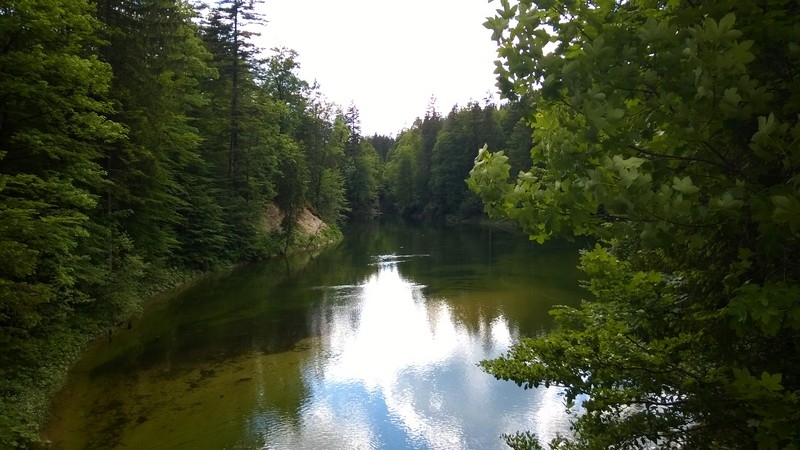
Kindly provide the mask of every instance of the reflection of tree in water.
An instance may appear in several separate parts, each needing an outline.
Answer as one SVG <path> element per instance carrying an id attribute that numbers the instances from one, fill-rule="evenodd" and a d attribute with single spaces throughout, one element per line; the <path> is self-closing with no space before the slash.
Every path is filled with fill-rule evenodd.
<path id="1" fill-rule="evenodd" d="M 522 421 L 531 407 L 515 392 L 514 399 L 498 403 L 494 393 L 500 384 L 478 370 L 476 363 L 482 359 L 495 356 L 507 348 L 518 333 L 516 325 L 504 316 L 498 302 L 486 302 L 489 292 L 457 291 L 455 297 L 427 296 L 428 288 L 404 277 L 400 267 L 428 257 L 424 255 L 377 255 L 376 271 L 361 285 L 334 286 L 326 289 L 313 320 L 313 328 L 323 337 L 319 350 L 325 359 L 314 362 L 319 378 L 313 382 L 312 405 L 307 415 L 315 417 L 343 409 L 340 403 L 352 395 L 359 399 L 354 414 L 365 417 L 368 422 L 362 425 L 380 435 L 401 435 L 397 439 L 425 448 L 437 448 L 449 441 L 450 445 L 484 448 L 486 436 L 499 436 L 503 431 L 501 424 L 486 417 L 512 417 Z M 346 419 L 335 414 L 322 422 L 312 421 L 315 428 L 303 433 L 324 434 L 338 427 L 345 427 Z M 387 423 L 377 423 L 372 409 L 376 402 L 386 409 Z M 561 400 L 548 398 L 549 402 Z"/>
<path id="2" fill-rule="evenodd" d="M 242 267 L 223 276 L 211 277 L 183 290 L 94 353 L 85 366 L 92 380 L 75 398 L 85 397 L 93 402 L 76 400 L 73 411 L 94 409 L 82 433 L 94 442 L 145 448 L 154 442 L 199 445 L 262 447 L 266 442 L 300 445 L 323 442 L 321 436 L 335 436 L 342 445 L 352 444 L 342 432 L 356 426 L 362 438 L 372 432 L 430 443 L 425 431 L 447 426 L 458 443 L 469 430 L 497 437 L 496 423 L 484 420 L 486 416 L 510 417 L 520 413 L 504 410 L 511 404 L 525 412 L 536 405 L 516 392 L 499 403 L 487 393 L 496 391 L 498 383 L 475 366 L 480 359 L 498 354 L 520 332 L 543 326 L 550 304 L 575 301 L 579 294 L 570 275 L 576 252 L 536 251 L 517 236 L 494 231 L 489 244 L 486 230 L 442 228 L 378 223 L 352 229 L 343 243 L 300 266 L 283 260 Z M 415 424 L 411 434 L 399 425 L 401 418 Z M 349 352 L 361 351 L 360 360 Z"/>

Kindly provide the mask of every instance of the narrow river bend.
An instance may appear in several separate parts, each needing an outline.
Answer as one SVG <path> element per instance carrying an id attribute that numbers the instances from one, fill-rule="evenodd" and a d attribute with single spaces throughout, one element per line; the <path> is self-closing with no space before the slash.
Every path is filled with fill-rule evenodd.
<path id="1" fill-rule="evenodd" d="M 116 329 L 113 342 L 97 342 L 73 369 L 68 387 L 58 400 L 46 434 L 57 449 L 495 449 L 506 448 L 500 434 L 528 429 L 547 439 L 568 428 L 564 404 L 556 389 L 521 390 L 514 383 L 498 381 L 479 369 L 477 362 L 501 354 L 517 337 L 541 332 L 551 326 L 547 311 L 553 304 L 576 304 L 583 293 L 577 286 L 576 247 L 538 246 L 518 235 L 482 228 L 438 228 L 390 222 L 351 227 L 343 243 L 304 265 L 276 260 L 209 277 L 157 300 L 131 329 Z"/>

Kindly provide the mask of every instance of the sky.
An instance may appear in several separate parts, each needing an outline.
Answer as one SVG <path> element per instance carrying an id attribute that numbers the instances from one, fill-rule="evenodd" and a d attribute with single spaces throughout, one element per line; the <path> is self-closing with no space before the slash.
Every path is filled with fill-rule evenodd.
<path id="1" fill-rule="evenodd" d="M 433 95 L 437 111 L 446 115 L 455 104 L 464 106 L 471 100 L 482 101 L 489 96 L 496 96 L 494 65 L 496 50 L 490 31 L 482 27 L 487 17 L 493 15 L 496 4 L 481 0 L 267 0 L 258 7 L 268 22 L 255 42 L 260 48 L 286 47 L 299 52 L 299 76 L 310 83 L 316 80 L 325 96 L 345 109 L 352 103 L 360 112 L 362 135 L 382 134 L 396 136 L 399 131 L 412 125 L 415 118 L 423 116 Z"/>

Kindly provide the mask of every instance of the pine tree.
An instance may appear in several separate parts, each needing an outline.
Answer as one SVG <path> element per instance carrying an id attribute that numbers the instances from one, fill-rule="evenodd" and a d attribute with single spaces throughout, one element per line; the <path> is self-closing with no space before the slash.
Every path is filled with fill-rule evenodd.
<path id="1" fill-rule="evenodd" d="M 349 131 L 337 106 L 324 101 L 316 83 L 311 89 L 307 107 L 298 136 L 305 151 L 309 172 L 309 188 L 308 195 L 310 203 L 318 215 L 327 222 L 341 222 L 344 218 L 344 213 L 349 210 L 344 186 L 345 180 L 341 170 L 345 156 L 344 149 L 349 137 Z"/>
<path id="2" fill-rule="evenodd" d="M 220 201 L 226 221 L 226 237 L 232 259 L 256 257 L 256 250 L 252 247 L 257 235 L 263 232 L 261 228 L 263 212 L 267 202 L 274 199 L 280 170 L 278 161 L 280 150 L 287 142 L 281 135 L 281 110 L 264 87 L 265 68 L 257 59 L 257 50 L 250 41 L 256 27 L 263 24 L 263 20 L 255 11 L 255 3 L 235 0 L 220 2 L 208 15 L 201 29 L 203 39 L 212 55 L 213 63 L 220 75 L 218 79 L 206 83 L 203 90 L 210 95 L 209 105 L 202 111 L 203 155 L 210 164 L 214 178 L 223 195 Z"/>
<path id="3" fill-rule="evenodd" d="M 420 133 L 421 137 L 419 153 L 419 168 L 414 178 L 415 190 L 420 194 L 420 201 L 423 205 L 427 205 L 431 202 L 430 191 L 432 160 L 435 143 L 438 135 L 442 128 L 444 120 L 436 110 L 435 105 L 435 99 L 431 98 L 425 115 L 420 126 Z"/>
<path id="4" fill-rule="evenodd" d="M 479 148 L 486 144 L 499 148 L 503 148 L 502 132 L 494 119 L 495 108 L 492 104 L 482 108 L 478 103 L 473 102 L 462 109 L 454 108 L 445 120 L 441 131 L 437 136 L 436 143 L 433 150 L 431 174 L 431 201 L 429 206 L 434 216 L 442 218 L 450 215 L 462 217 L 481 213 L 481 207 L 477 197 L 469 192 L 464 181 L 468 176 L 473 163 L 474 151 L 468 149 Z"/>
<path id="5" fill-rule="evenodd" d="M 99 7 L 99 15 L 106 24 L 107 45 L 103 49 L 104 57 L 115 73 L 112 94 L 117 109 L 116 120 L 125 124 L 128 130 L 128 139 L 109 148 L 104 164 L 112 184 L 104 197 L 105 218 L 117 232 L 117 238 L 131 237 L 136 252 L 156 267 L 168 265 L 175 249 L 181 245 L 177 230 L 185 219 L 178 213 L 187 206 L 188 192 L 192 187 L 179 178 L 189 165 L 198 165 L 200 135 L 191 123 L 190 114 L 206 102 L 199 89 L 200 80 L 212 77 L 214 72 L 205 64 L 209 56 L 196 34 L 196 27 L 191 20 L 195 13 L 188 5 L 172 0 L 146 0 L 133 2 L 126 0 L 107 0 Z M 111 261 L 116 255 L 109 255 Z"/>
<path id="6" fill-rule="evenodd" d="M 258 35 L 251 30 L 265 21 L 254 9 L 258 2 L 239 0 L 222 0 L 211 12 L 203 29 L 205 40 L 214 57 L 215 62 L 221 76 L 219 82 L 223 83 L 225 90 L 217 93 L 226 92 L 228 104 L 226 114 L 228 125 L 225 133 L 228 137 L 227 148 L 227 174 L 230 190 L 235 195 L 247 195 L 242 173 L 244 145 L 243 136 L 244 131 L 242 121 L 245 116 L 243 109 L 246 108 L 245 94 L 252 86 L 256 49 L 250 41 L 251 36 Z"/>

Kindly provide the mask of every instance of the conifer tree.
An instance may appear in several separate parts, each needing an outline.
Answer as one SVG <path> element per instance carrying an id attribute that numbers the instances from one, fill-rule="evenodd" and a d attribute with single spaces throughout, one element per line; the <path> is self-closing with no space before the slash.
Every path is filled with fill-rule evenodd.
<path id="1" fill-rule="evenodd" d="M 181 243 L 178 231 L 185 219 L 179 214 L 188 205 L 190 186 L 184 176 L 190 166 L 198 166 L 200 136 L 189 116 L 206 102 L 200 91 L 200 81 L 213 77 L 213 71 L 206 65 L 209 55 L 196 35 L 196 27 L 191 20 L 195 12 L 186 4 L 172 0 L 148 0 L 133 2 L 126 0 L 106 0 L 100 7 L 100 18 L 105 21 L 107 45 L 101 51 L 115 74 L 111 94 L 116 106 L 115 119 L 127 127 L 128 139 L 109 148 L 104 163 L 111 184 L 104 198 L 104 206 L 109 224 L 123 236 L 130 237 L 137 253 L 156 267 L 167 265 Z"/>

